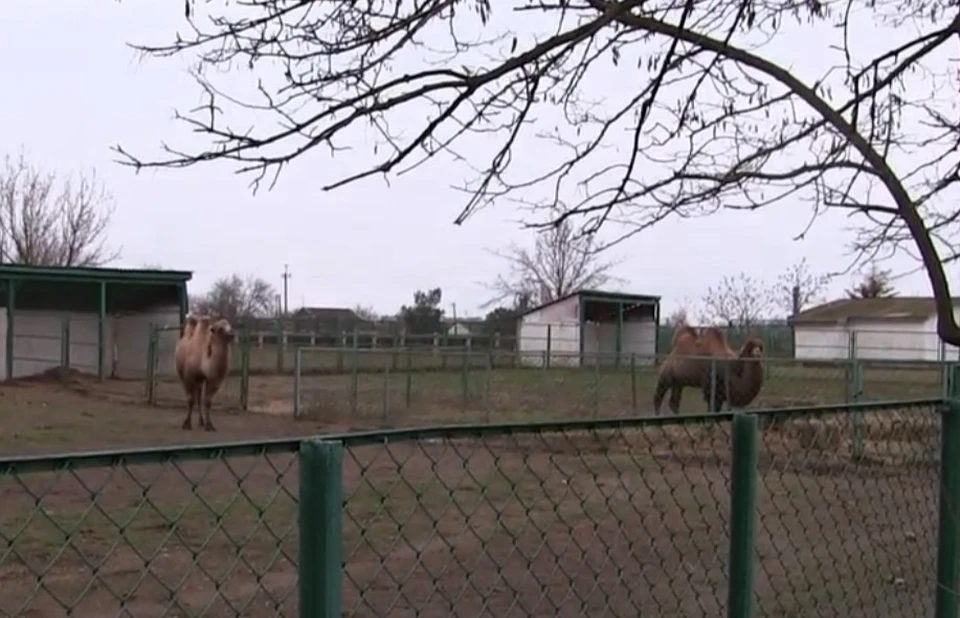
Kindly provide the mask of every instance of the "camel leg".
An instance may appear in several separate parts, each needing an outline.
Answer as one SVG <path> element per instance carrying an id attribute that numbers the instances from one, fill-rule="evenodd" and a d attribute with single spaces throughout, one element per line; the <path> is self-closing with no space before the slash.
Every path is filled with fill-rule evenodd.
<path id="1" fill-rule="evenodd" d="M 679 414 L 679 409 L 682 397 L 683 387 L 679 385 L 675 385 L 671 390 L 670 395 L 669 406 L 674 415 Z"/>
<path id="2" fill-rule="evenodd" d="M 707 411 L 711 413 L 720 412 L 726 399 L 726 380 L 717 375 L 713 382 L 713 389 L 711 389 L 711 380 L 708 380 L 703 393 L 704 399 L 707 405 Z"/>
<path id="3" fill-rule="evenodd" d="M 654 411 L 655 415 L 659 415 L 661 406 L 665 395 L 669 387 L 668 381 L 662 374 L 658 379 L 655 389 L 653 401 Z"/>
<path id="4" fill-rule="evenodd" d="M 192 430 L 192 415 L 194 407 L 198 402 L 199 400 L 197 387 L 191 386 L 187 391 L 187 414 L 185 419 L 182 424 L 182 429 L 188 430 Z M 202 420 L 202 410 L 198 412 L 201 416 L 201 422 Z"/>
<path id="5" fill-rule="evenodd" d="M 214 431 L 216 430 L 212 422 L 211 415 L 212 399 L 218 389 L 215 387 L 211 388 L 211 384 L 207 383 L 204 390 L 203 404 L 203 408 L 205 412 L 204 425 L 205 430 L 210 431 Z"/>

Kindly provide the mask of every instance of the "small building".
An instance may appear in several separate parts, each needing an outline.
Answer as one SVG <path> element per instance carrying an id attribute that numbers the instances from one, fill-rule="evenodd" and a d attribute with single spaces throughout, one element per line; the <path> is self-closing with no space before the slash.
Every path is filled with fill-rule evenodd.
<path id="1" fill-rule="evenodd" d="M 538 367 L 546 363 L 552 366 L 580 366 L 598 363 L 618 366 L 629 362 L 632 355 L 637 363 L 652 364 L 657 353 L 657 336 L 660 314 L 660 297 L 589 290 L 583 290 L 526 311 L 517 318 L 517 347 L 522 363 Z"/>
<path id="2" fill-rule="evenodd" d="M 838 299 L 803 311 L 788 320 L 794 331 L 795 358 L 799 359 L 816 360 L 845 359 L 849 358 L 910 361 L 958 360 L 957 348 L 943 344 L 937 334 L 936 324 L 937 318 L 935 303 L 933 297 L 893 297 L 889 298 L 872 298 Z"/>
<path id="3" fill-rule="evenodd" d="M 0 295 L 5 319 L 0 320 L 0 368 L 5 379 L 35 375 L 59 368 L 71 369 L 101 377 L 142 378 L 147 374 L 149 342 L 153 325 L 181 325 L 188 308 L 187 282 L 193 277 L 191 272 L 181 271 L 0 265 Z M 176 329 L 162 333 L 175 341 L 178 335 Z M 173 344 L 164 343 L 163 347 L 173 350 Z"/>
<path id="4" fill-rule="evenodd" d="M 469 337 L 482 332 L 483 320 L 474 318 L 458 318 L 456 319 L 444 319 L 445 332 L 448 336 L 463 337 Z"/>
<path id="5" fill-rule="evenodd" d="M 351 331 L 356 327 L 362 326 L 364 322 L 353 309 L 337 307 L 302 307 L 292 313 L 296 331 L 308 331 L 340 333 L 346 331 Z"/>

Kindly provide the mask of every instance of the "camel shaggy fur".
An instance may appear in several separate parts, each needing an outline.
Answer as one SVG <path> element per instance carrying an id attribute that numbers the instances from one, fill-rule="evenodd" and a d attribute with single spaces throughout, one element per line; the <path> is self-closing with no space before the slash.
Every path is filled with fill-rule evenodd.
<path id="1" fill-rule="evenodd" d="M 653 399 L 655 413 L 659 413 L 665 394 L 670 391 L 669 407 L 674 414 L 678 413 L 683 391 L 686 387 L 701 388 L 709 411 L 719 411 L 726 400 L 731 407 L 744 407 L 754 400 L 762 387 L 764 377 L 762 365 L 759 361 L 763 353 L 763 343 L 757 339 L 749 339 L 737 355 L 730 349 L 722 331 L 714 327 L 705 328 L 699 333 L 692 327 L 685 325 L 678 327 L 674 334 L 671 351 L 661 366 Z M 716 373 L 711 372 L 712 359 L 716 359 Z"/>
<path id="2" fill-rule="evenodd" d="M 192 429 L 192 414 L 195 405 L 200 404 L 200 424 L 208 431 L 215 430 L 210 413 L 213 397 L 217 393 L 226 377 L 229 366 L 230 351 L 229 346 L 233 339 L 233 331 L 228 321 L 224 319 L 213 320 L 210 316 L 197 316 L 189 315 L 184 330 L 175 350 L 175 358 L 176 370 L 187 397 L 187 415 L 182 425 L 184 429 Z"/>

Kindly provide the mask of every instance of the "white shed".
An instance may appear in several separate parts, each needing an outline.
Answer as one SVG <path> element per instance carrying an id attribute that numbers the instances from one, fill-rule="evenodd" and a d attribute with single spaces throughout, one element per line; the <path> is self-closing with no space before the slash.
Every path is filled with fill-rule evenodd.
<path id="1" fill-rule="evenodd" d="M 181 325 L 187 309 L 187 283 L 193 273 L 183 271 L 50 267 L 0 265 L 0 301 L 5 319 L 0 319 L 0 371 L 5 379 L 36 375 L 58 368 L 72 369 L 101 377 L 142 378 L 146 375 L 149 340 L 152 325 Z M 178 334 L 175 330 L 161 333 L 173 341 L 161 343 L 160 348 L 172 350 Z"/>
<path id="2" fill-rule="evenodd" d="M 941 343 L 936 331 L 936 309 L 933 297 L 892 297 L 894 298 L 839 299 L 808 309 L 790 319 L 794 329 L 795 357 L 799 359 L 843 359 L 852 358 L 882 360 L 921 361 L 958 360 L 958 348 Z"/>
<path id="3" fill-rule="evenodd" d="M 519 316 L 517 326 L 517 343 L 522 363 L 533 366 L 580 366 L 598 363 L 617 366 L 629 363 L 632 356 L 636 363 L 653 364 L 656 353 L 660 297 L 655 296 L 584 290 L 560 298 L 530 310 Z"/>

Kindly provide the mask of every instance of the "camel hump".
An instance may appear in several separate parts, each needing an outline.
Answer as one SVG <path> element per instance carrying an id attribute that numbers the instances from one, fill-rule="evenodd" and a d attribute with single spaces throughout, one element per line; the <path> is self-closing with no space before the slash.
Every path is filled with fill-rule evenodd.
<path id="1" fill-rule="evenodd" d="M 198 320 L 197 316 L 191 313 L 185 316 L 185 320 L 183 332 L 180 339 L 185 339 L 190 338 L 194 335 L 196 328 L 198 324 Z"/>
<path id="2" fill-rule="evenodd" d="M 672 345 L 676 346 L 680 341 L 693 339 L 694 341 L 698 337 L 696 329 L 688 325 L 683 324 L 675 328 L 672 340 Z"/>
<path id="3" fill-rule="evenodd" d="M 712 326 L 704 328 L 701 334 L 701 339 L 708 350 L 712 352 L 719 352 L 724 351 L 728 348 L 725 335 L 721 329 Z"/>

